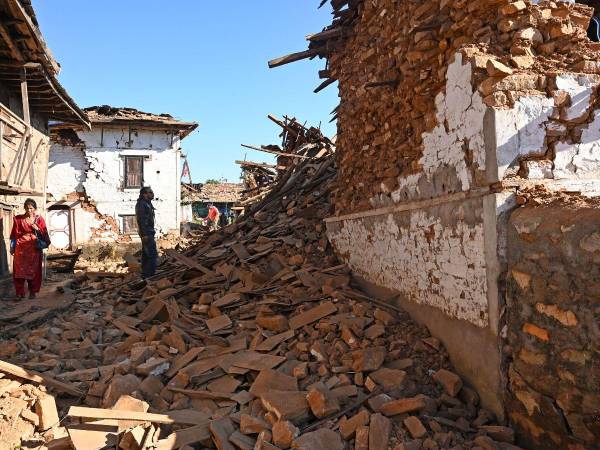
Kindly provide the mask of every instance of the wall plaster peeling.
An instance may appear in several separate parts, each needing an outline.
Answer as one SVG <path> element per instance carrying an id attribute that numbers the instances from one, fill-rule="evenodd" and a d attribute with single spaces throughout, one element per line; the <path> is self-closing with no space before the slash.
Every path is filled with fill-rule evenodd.
<path id="1" fill-rule="evenodd" d="M 546 126 L 554 109 L 554 99 L 541 95 L 521 96 L 512 109 L 493 109 L 494 115 L 496 142 L 497 175 L 495 180 L 501 180 L 505 178 L 511 168 L 515 171 L 519 170 L 520 158 L 535 155 L 543 156 L 547 150 L 545 142 L 547 133 Z"/>
<path id="2" fill-rule="evenodd" d="M 423 155 L 418 161 L 422 172 L 399 178 L 399 188 L 388 195 L 381 194 L 371 199 L 370 203 L 373 208 L 388 206 L 390 197 L 394 204 L 434 197 L 454 192 L 467 191 L 477 186 L 473 176 L 479 171 L 485 171 L 486 163 L 485 123 L 484 118 L 487 111 L 493 114 L 495 144 L 488 149 L 495 152 L 490 161 L 496 160 L 492 179 L 498 181 L 515 175 L 519 168 L 521 160 L 528 157 L 543 158 L 548 150 L 546 142 L 548 136 L 565 135 L 568 131 L 566 125 L 555 121 L 557 112 L 553 98 L 540 94 L 521 95 L 512 108 L 490 108 L 484 104 L 478 91 L 472 88 L 472 63 L 463 61 L 463 54 L 457 53 L 447 72 L 446 90 L 436 96 L 436 115 L 438 124 L 432 131 L 423 134 Z M 585 177 L 597 179 L 600 169 L 600 116 L 594 111 L 594 120 L 584 129 L 580 145 L 560 141 L 556 146 L 556 160 L 525 160 L 527 179 L 552 179 Z M 558 91 L 569 95 L 571 105 L 564 109 L 561 119 L 576 122 L 586 117 L 592 107 L 591 98 L 599 83 L 599 76 L 567 73 L 556 76 L 556 84 Z"/>
<path id="3" fill-rule="evenodd" d="M 417 303 L 429 305 L 440 309 L 449 316 L 468 321 L 480 327 L 486 327 L 488 323 L 487 285 L 481 198 L 434 208 L 345 221 L 341 223 L 328 224 L 329 237 L 338 253 L 344 256 L 353 271 L 370 282 L 391 289 L 398 290 Z"/>
<path id="4" fill-rule="evenodd" d="M 555 81 L 557 89 L 569 95 L 570 101 L 570 105 L 562 115 L 561 119 L 568 121 L 574 121 L 579 120 L 584 117 L 589 110 L 591 105 L 591 97 L 599 82 L 598 75 L 566 73 L 558 75 Z"/>
<path id="5" fill-rule="evenodd" d="M 594 111 L 592 122 L 583 129 L 580 143 L 571 144 L 566 142 L 558 142 L 555 149 L 554 169 L 553 174 L 555 179 L 583 178 L 592 179 L 596 179 L 600 178 L 600 111 Z"/>
<path id="6" fill-rule="evenodd" d="M 137 130 L 131 133 L 125 129 L 104 129 L 96 128 L 90 131 L 77 132 L 78 136 L 85 144 L 84 148 L 67 146 L 55 143 L 51 146 L 49 177 L 49 191 L 56 200 L 63 199 L 74 192 L 84 192 L 99 214 L 112 219 L 122 227 L 122 216 L 135 214 L 135 204 L 139 195 L 139 188 L 123 189 L 124 169 L 123 156 L 144 156 L 144 184 L 152 187 L 155 193 L 156 221 L 157 235 L 163 235 L 179 231 L 181 189 L 179 180 L 180 162 L 179 137 L 163 131 Z M 90 219 L 87 226 L 96 230 L 107 239 L 114 239 L 114 232 Z"/>
<path id="7" fill-rule="evenodd" d="M 483 129 L 486 106 L 478 92 L 474 92 L 471 84 L 472 66 L 470 62 L 463 63 L 462 53 L 456 53 L 454 62 L 448 67 L 446 93 L 441 93 L 436 96 L 436 115 L 438 124 L 432 131 L 423 134 L 423 154 L 419 161 L 422 172 L 399 178 L 399 188 L 390 194 L 394 203 L 433 197 L 468 190 L 473 186 L 472 171 L 485 170 L 486 161 Z M 371 204 L 375 207 L 382 206 L 383 200 L 381 196 L 372 200 Z M 470 152 L 472 161 L 468 161 Z"/>

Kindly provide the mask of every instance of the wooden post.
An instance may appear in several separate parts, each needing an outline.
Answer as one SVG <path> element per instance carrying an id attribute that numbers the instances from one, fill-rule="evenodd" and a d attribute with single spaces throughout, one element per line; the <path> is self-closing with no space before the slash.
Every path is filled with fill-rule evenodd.
<path id="1" fill-rule="evenodd" d="M 34 172 L 34 162 L 36 158 L 40 153 L 41 150 L 45 150 L 45 144 L 42 137 L 37 145 L 31 157 L 24 168 L 23 173 L 21 179 L 14 180 L 20 185 L 23 185 L 28 172 L 32 173 Z M 35 191 L 35 185 L 31 183 L 31 189 Z M 31 172 L 30 171 L 31 168 Z"/>
<path id="2" fill-rule="evenodd" d="M 28 91 L 26 75 L 26 70 L 24 67 L 21 72 L 21 89 L 23 108 L 23 116 L 24 122 L 28 125 L 30 125 L 30 115 L 28 95 Z"/>
<path id="3" fill-rule="evenodd" d="M 3 144 L 4 124 L 4 123 L 1 119 L 0 122 L 0 181 L 2 181 L 2 177 L 3 173 L 2 168 L 2 162 Z"/>

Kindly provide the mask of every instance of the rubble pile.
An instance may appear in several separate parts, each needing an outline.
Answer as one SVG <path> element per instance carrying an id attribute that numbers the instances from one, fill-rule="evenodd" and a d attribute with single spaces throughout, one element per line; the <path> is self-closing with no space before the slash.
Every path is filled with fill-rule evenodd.
<path id="1" fill-rule="evenodd" d="M 288 449 L 324 450 L 343 449 L 515 449 L 512 429 L 496 424 L 492 413 L 480 407 L 478 396 L 452 370 L 447 353 L 439 341 L 388 302 L 372 298 L 353 285 L 348 269 L 339 264 L 327 241 L 322 220 L 333 212 L 328 198 L 337 173 L 332 152 L 304 159 L 283 172 L 267 196 L 249 207 L 247 213 L 230 226 L 209 235 L 204 242 L 184 252 L 168 251 L 158 274 L 146 283 L 130 276 L 119 279 L 93 278 L 79 288 L 73 305 L 36 329 L 12 329 L 13 338 L 5 341 L 3 355 L 28 373 L 39 372 L 61 392 L 58 410 L 63 421 L 53 429 L 63 448 L 87 449 L 105 442 L 126 450 L 146 448 Z M 46 448 L 59 447 L 50 440 Z"/>
<path id="2" fill-rule="evenodd" d="M 241 166 L 244 189 L 240 205 L 246 207 L 259 201 L 269 194 L 279 178 L 293 168 L 298 163 L 308 159 L 314 158 L 318 159 L 335 152 L 335 145 L 330 139 L 323 135 L 319 128 L 313 127 L 307 127 L 299 122 L 296 118 L 290 118 L 286 115 L 282 121 L 273 115 L 267 117 L 282 129 L 280 136 L 282 140 L 282 145 L 265 145 L 258 147 L 243 144 L 243 147 L 276 155 L 276 165 L 249 161 L 235 161 Z"/>
<path id="3" fill-rule="evenodd" d="M 44 444 L 45 440 L 52 439 L 58 436 L 45 432 L 57 426 L 59 421 L 54 397 L 45 391 L 45 387 L 22 381 L 18 378 L 4 373 L 0 363 L 0 450 L 13 450 L 20 446 L 32 448 L 38 447 Z"/>

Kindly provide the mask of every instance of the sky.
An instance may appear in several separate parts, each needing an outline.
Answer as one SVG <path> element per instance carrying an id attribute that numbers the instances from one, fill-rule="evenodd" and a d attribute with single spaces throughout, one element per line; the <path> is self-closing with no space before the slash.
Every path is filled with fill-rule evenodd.
<path id="1" fill-rule="evenodd" d="M 306 34 L 320 31 L 331 22 L 329 4 L 318 10 L 319 0 L 125 0 L 32 0 L 45 41 L 61 66 L 60 81 L 80 107 L 99 105 L 124 106 L 155 113 L 168 113 L 181 120 L 199 122 L 199 128 L 183 141 L 194 183 L 211 179 L 224 179 L 238 183 L 240 171 L 234 160 L 245 159 L 260 162 L 272 162 L 270 155 L 242 148 L 241 143 L 253 145 L 280 144 L 280 128 L 266 118 L 267 114 L 294 116 L 310 125 L 319 126 L 329 136 L 335 135 L 335 125 L 329 123 L 330 113 L 338 103 L 336 84 L 317 94 L 312 92 L 320 83 L 317 72 L 325 67 L 325 61 L 320 59 L 301 61 L 274 69 L 267 68 L 268 60 L 307 48 Z"/>

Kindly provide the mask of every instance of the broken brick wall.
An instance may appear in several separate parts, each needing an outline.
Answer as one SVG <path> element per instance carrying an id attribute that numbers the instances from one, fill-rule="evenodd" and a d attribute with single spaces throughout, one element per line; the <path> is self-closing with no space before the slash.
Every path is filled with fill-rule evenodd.
<path id="1" fill-rule="evenodd" d="M 518 191 L 540 184 L 550 191 L 576 190 L 591 196 L 600 195 L 600 114 L 598 104 L 600 46 L 587 40 L 586 31 L 592 10 L 584 5 L 544 1 L 456 1 L 428 2 L 380 0 L 359 3 L 357 19 L 345 41 L 331 44 L 328 72 L 339 81 L 341 102 L 338 111 L 337 159 L 340 168 L 334 200 L 337 216 L 327 219 L 328 235 L 339 256 L 367 283 L 401 292 L 404 305 L 414 311 L 447 346 L 456 368 L 481 392 L 492 387 L 487 405 L 498 412 L 507 371 L 500 361 L 507 262 L 508 218 L 517 205 Z M 470 355 L 463 352 L 464 341 L 448 330 L 466 328 L 497 353 L 489 361 L 481 360 L 482 348 L 474 348 Z M 428 322 L 431 309 L 442 313 L 442 320 Z M 496 373 L 480 374 L 492 364 Z"/>
<path id="2" fill-rule="evenodd" d="M 580 97 L 597 84 L 599 44 L 590 42 L 585 34 L 593 9 L 583 5 L 562 2 L 489 0 L 470 2 L 464 0 L 418 1 L 378 0 L 358 3 L 358 16 L 343 42 L 332 42 L 328 57 L 328 73 L 339 82 L 339 94 L 337 155 L 340 173 L 334 197 L 337 214 L 344 214 L 394 204 L 407 199 L 406 185 L 411 183 L 420 198 L 463 190 L 492 181 L 484 166 L 493 162 L 477 157 L 482 142 L 468 134 L 455 136 L 453 124 L 447 121 L 439 107 L 440 95 L 447 95 L 449 105 L 455 101 L 461 87 L 448 86 L 448 71 L 460 50 L 476 69 L 471 83 L 485 105 L 514 111 L 506 115 L 533 114 L 540 119 L 531 128 L 546 128 L 544 115 L 556 120 L 571 119 L 587 107 Z M 538 160 L 554 159 L 553 144 L 561 138 L 576 139 L 579 130 L 550 123 L 547 143 L 545 134 L 522 151 Z M 449 128 L 449 146 L 462 147 L 459 152 L 426 154 L 427 138 L 436 139 L 440 126 Z M 526 173 L 527 165 L 519 166 L 524 153 L 503 155 L 498 164 L 503 167 L 515 165 L 514 172 Z M 430 167 L 427 180 L 420 177 L 437 157 L 457 168 L 465 167 L 469 173 L 441 173 L 443 166 Z M 529 130 L 521 131 L 513 126 L 509 136 L 498 136 L 509 146 L 519 139 L 526 141 Z M 552 116 L 553 106 L 574 106 L 570 116 Z M 545 97 L 519 103 L 520 98 L 531 95 Z M 573 75 L 559 76 L 562 72 L 589 73 L 582 76 Z M 469 120 L 479 118 L 463 116 L 465 128 L 470 128 Z M 531 168 L 537 175 L 545 164 Z"/>
<path id="3" fill-rule="evenodd" d="M 600 440 L 600 366 L 598 355 L 600 344 L 600 330 L 598 318 L 600 301 L 600 201 L 575 197 L 571 201 L 557 202 L 519 209 L 512 214 L 509 227 L 509 272 L 507 296 L 508 304 L 508 338 L 512 359 L 509 372 L 508 414 L 523 436 L 527 436 L 532 449 L 569 449 L 594 448 Z"/>
<path id="4" fill-rule="evenodd" d="M 79 234 L 93 243 L 131 241 L 131 236 L 122 234 L 124 216 L 135 215 L 135 205 L 139 195 L 139 188 L 124 188 L 124 156 L 144 156 L 143 177 L 145 185 L 152 187 L 155 193 L 156 221 L 157 234 L 163 236 L 170 234 L 178 235 L 181 217 L 180 206 L 181 198 L 180 171 L 180 137 L 169 130 L 95 126 L 91 131 L 71 131 L 68 141 L 54 133 L 50 155 L 49 182 L 48 191 L 56 201 L 76 196 L 82 198 L 86 207 L 80 214 L 87 232 Z"/>

